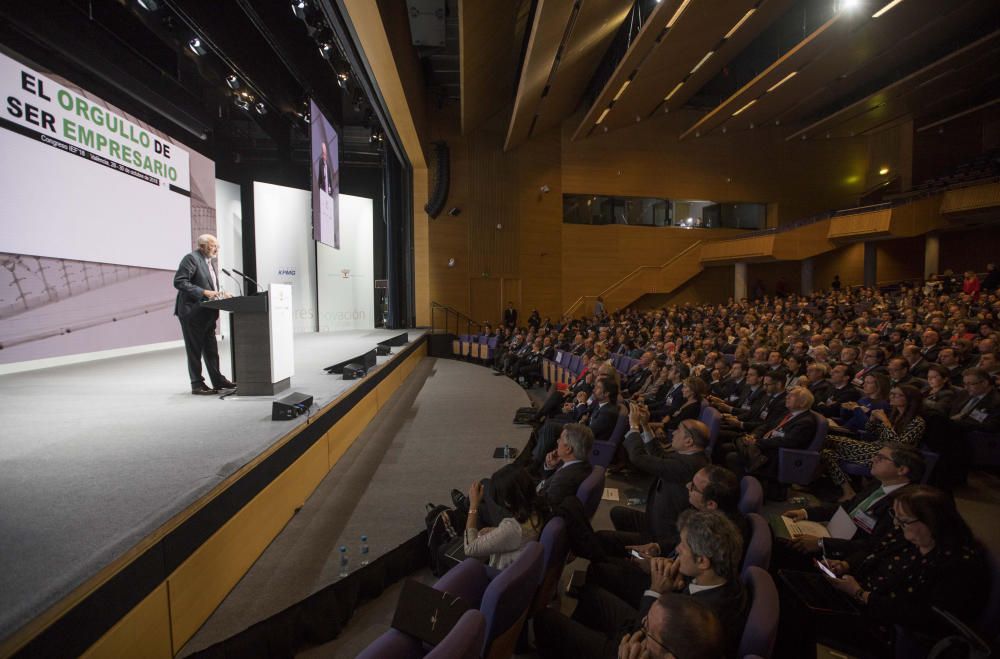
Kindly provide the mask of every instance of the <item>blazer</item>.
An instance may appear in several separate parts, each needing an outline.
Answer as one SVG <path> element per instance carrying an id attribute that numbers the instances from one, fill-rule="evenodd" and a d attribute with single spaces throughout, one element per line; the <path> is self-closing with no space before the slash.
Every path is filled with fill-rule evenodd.
<path id="1" fill-rule="evenodd" d="M 758 415 L 744 422 L 744 429 L 748 430 L 759 436 L 779 423 L 782 418 L 788 412 L 785 404 L 787 392 L 783 391 L 774 397 L 763 396 L 766 401 Z"/>
<path id="2" fill-rule="evenodd" d="M 736 657 L 750 608 L 750 598 L 743 584 L 738 579 L 733 579 L 718 587 L 691 593 L 690 584 L 681 592 L 694 598 L 709 608 L 720 621 L 724 637 L 725 657 Z M 639 618 L 645 617 L 658 598 L 646 593 L 640 603 Z"/>
<path id="3" fill-rule="evenodd" d="M 975 431 L 991 433 L 1000 431 L 1000 394 L 995 389 L 991 389 L 963 419 L 954 421 L 962 431 Z M 967 391 L 962 391 L 954 397 L 948 416 L 954 416 L 959 414 L 968 401 L 970 397 Z"/>
<path id="4" fill-rule="evenodd" d="M 762 411 L 770 400 L 762 385 L 753 391 L 748 385 L 742 398 L 733 405 L 733 414 L 742 421 L 746 421 L 758 419 Z"/>
<path id="5" fill-rule="evenodd" d="M 207 264 L 201 253 L 196 250 L 183 257 L 175 274 L 174 281 L 174 286 L 178 291 L 175 302 L 174 314 L 182 319 L 187 318 L 197 313 L 210 314 L 218 318 L 218 310 L 202 308 L 200 304 L 204 297 L 204 290 L 215 290 Z"/>
<path id="6" fill-rule="evenodd" d="M 544 477 L 540 485 L 539 493 L 543 495 L 551 506 L 558 506 L 566 497 L 575 496 L 579 487 L 592 471 L 592 466 L 585 460 L 544 472 Z"/>
<path id="7" fill-rule="evenodd" d="M 649 489 L 646 507 L 646 525 L 653 540 L 661 545 L 661 553 L 665 553 L 676 545 L 679 539 L 676 521 L 681 512 L 689 507 L 687 484 L 698 470 L 708 464 L 707 456 L 702 452 L 687 455 L 661 449 L 655 441 L 647 445 L 643 442 L 642 435 L 636 431 L 630 431 L 625 437 L 624 446 L 631 462 L 638 470 L 655 477 Z"/>
<path id="8" fill-rule="evenodd" d="M 815 417 L 811 411 L 807 410 L 795 415 L 779 427 L 780 422 L 785 415 L 775 418 L 772 425 L 772 418 L 769 414 L 767 426 L 759 427 L 755 433 L 760 437 L 758 444 L 761 449 L 795 448 L 799 449 L 806 448 L 816 435 L 817 422 Z"/>
<path id="9" fill-rule="evenodd" d="M 821 400 L 817 399 L 814 404 L 814 408 L 825 416 L 832 417 L 839 417 L 842 404 L 846 402 L 857 402 L 861 396 L 861 391 L 849 383 L 838 389 L 831 383 L 828 393 L 825 399 Z"/>
<path id="10" fill-rule="evenodd" d="M 891 513 L 893 500 L 902 492 L 913 487 L 912 483 L 899 488 L 868 507 L 865 512 L 876 521 L 871 533 L 859 529 L 851 539 L 823 538 L 824 551 L 828 557 L 845 559 L 850 563 L 852 558 L 859 563 L 879 543 L 886 534 L 893 530 L 893 520 Z M 879 487 L 881 483 L 875 480 L 846 503 L 842 504 L 831 502 L 806 508 L 807 518 L 812 521 L 827 522 L 832 518 L 840 505 L 849 514 Z"/>
<path id="11" fill-rule="evenodd" d="M 594 441 L 607 441 L 609 440 L 617 422 L 619 414 L 619 410 L 617 404 L 609 403 L 599 407 L 596 401 L 592 408 L 588 424 L 594 436 Z"/>

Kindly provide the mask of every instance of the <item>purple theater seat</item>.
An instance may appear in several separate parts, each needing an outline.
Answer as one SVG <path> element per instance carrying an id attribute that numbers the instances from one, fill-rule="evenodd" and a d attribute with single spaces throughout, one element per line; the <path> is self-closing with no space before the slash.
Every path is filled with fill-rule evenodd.
<path id="1" fill-rule="evenodd" d="M 529 617 L 545 608 L 555 592 L 564 567 L 569 549 L 569 540 L 565 520 L 557 515 L 548 521 L 542 531 L 539 541 L 543 548 L 543 568 L 541 581 L 529 612 Z"/>
<path id="2" fill-rule="evenodd" d="M 744 476 L 741 481 L 740 486 L 740 499 L 738 504 L 738 508 L 741 513 L 745 515 L 751 513 L 759 513 L 763 504 L 764 495 L 761 483 L 754 476 Z"/>
<path id="3" fill-rule="evenodd" d="M 779 601 L 777 589 L 771 576 L 763 569 L 756 567 L 748 567 L 743 574 L 743 580 L 750 593 L 751 605 L 739 647 L 738 656 L 743 657 L 754 655 L 767 659 L 771 656 L 775 643 L 779 618 Z"/>
<path id="4" fill-rule="evenodd" d="M 499 659 L 511 656 L 541 578 L 543 566 L 543 547 L 537 542 L 530 542 L 523 549 L 517 560 L 502 571 L 486 588 L 481 599 L 480 610 L 486 618 L 486 630 L 481 655 L 485 659 Z"/>
<path id="5" fill-rule="evenodd" d="M 628 428 L 629 421 L 628 410 L 623 406 L 619 406 L 619 413 L 617 421 L 612 433 L 607 441 L 594 441 L 590 458 L 591 464 L 606 467 L 610 465 L 613 460 L 619 446 L 623 440 Z"/>
<path id="6" fill-rule="evenodd" d="M 709 435 L 708 445 L 705 450 L 710 461 L 718 438 L 722 418 L 721 414 L 718 410 L 707 404 L 707 400 L 703 400 L 699 418 L 708 427 Z"/>
<path id="7" fill-rule="evenodd" d="M 820 452 L 826 440 L 829 427 L 829 422 L 825 417 L 815 412 L 811 412 L 817 419 L 817 430 L 813 440 L 807 449 L 800 449 L 780 448 L 778 454 L 778 481 L 784 484 L 791 484 L 808 485 L 817 477 L 821 469 Z"/>
<path id="8" fill-rule="evenodd" d="M 748 547 L 743 560 L 742 569 L 744 573 L 752 567 L 768 570 L 772 551 L 772 537 L 770 528 L 766 519 L 757 513 L 748 513 L 747 517 L 751 527 L 751 536 Z"/>
<path id="9" fill-rule="evenodd" d="M 605 484 L 605 479 L 606 471 L 605 467 L 598 465 L 594 465 L 591 473 L 581 484 L 578 489 L 576 495 L 581 502 L 588 517 L 592 518 L 596 511 L 602 497 Z"/>
<path id="10" fill-rule="evenodd" d="M 485 618 L 479 610 L 469 610 L 464 613 L 456 625 L 441 642 L 427 653 L 427 659 L 478 659 L 485 635 L 486 623 Z"/>
<path id="11" fill-rule="evenodd" d="M 363 651 L 357 655 L 357 659 L 417 659 L 424 656 L 423 643 L 418 639 L 395 629 L 389 629 L 370 644 Z"/>
<path id="12" fill-rule="evenodd" d="M 461 597 L 473 608 L 478 608 L 483 593 L 489 584 L 490 578 L 484 569 L 486 566 L 479 560 L 472 558 L 467 558 L 444 575 L 433 585 L 434 589 Z"/>

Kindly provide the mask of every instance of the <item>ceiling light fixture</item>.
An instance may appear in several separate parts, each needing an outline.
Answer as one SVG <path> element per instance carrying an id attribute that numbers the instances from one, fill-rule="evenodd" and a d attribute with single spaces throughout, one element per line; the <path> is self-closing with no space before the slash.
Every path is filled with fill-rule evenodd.
<path id="1" fill-rule="evenodd" d="M 839 11 L 851 11 L 855 10 L 859 8 L 861 4 L 861 0 L 841 0 L 839 4 Z"/>
<path id="2" fill-rule="evenodd" d="M 684 84 L 683 80 L 676 85 L 673 89 L 664 99 L 664 101 L 669 101 Z"/>
<path id="3" fill-rule="evenodd" d="M 234 105 L 239 108 L 245 111 L 249 109 L 250 105 L 249 101 L 247 99 L 237 95 L 234 99 Z"/>
<path id="4" fill-rule="evenodd" d="M 597 125 L 601 124 L 607 115 L 610 111 L 610 107 L 609 107 L 604 109 L 604 110 L 599 117 L 596 122 Z"/>
<path id="5" fill-rule="evenodd" d="M 257 113 L 262 116 L 267 113 L 267 109 L 266 105 L 262 102 L 258 102 L 254 106 Z"/>
<path id="6" fill-rule="evenodd" d="M 893 0 L 889 3 L 872 15 L 872 18 L 878 18 L 883 15 L 902 2 L 904 0 Z"/>
<path id="7" fill-rule="evenodd" d="M 295 17 L 301 20 L 305 20 L 308 6 L 306 0 L 292 0 L 291 5 L 292 10 Z"/>
<path id="8" fill-rule="evenodd" d="M 695 66 L 690 73 L 693 74 L 714 54 L 714 51 L 709 51 Z"/>
<path id="9" fill-rule="evenodd" d="M 880 176 L 885 176 L 889 174 L 890 170 L 887 166 L 884 166 L 880 168 L 878 172 Z"/>
<path id="10" fill-rule="evenodd" d="M 234 74 L 231 74 L 225 77 L 226 84 L 232 89 L 235 90 L 240 87 L 240 82 L 238 77 Z"/>
<path id="11" fill-rule="evenodd" d="M 665 27 L 668 29 L 672 28 L 690 2 L 692 0 L 684 0 L 667 23 Z"/>
<path id="12" fill-rule="evenodd" d="M 756 10 L 755 8 L 751 8 L 729 31 L 722 39 L 728 40 L 751 16 Z"/>
<path id="13" fill-rule="evenodd" d="M 137 4 L 143 9 L 147 11 L 154 12 L 158 10 L 160 6 L 159 0 L 137 0 Z"/>
<path id="14" fill-rule="evenodd" d="M 734 112 L 732 116 L 737 116 L 756 103 L 757 101 L 756 99 L 752 100 L 735 112 Z"/>
<path id="15" fill-rule="evenodd" d="M 787 75 L 778 82 L 772 86 L 767 89 L 767 93 L 771 93 L 790 79 L 797 75 L 797 71 L 793 71 Z"/>
<path id="16" fill-rule="evenodd" d="M 333 46 L 330 42 L 322 42 L 318 44 L 318 49 L 321 56 L 325 59 L 330 60 L 333 55 L 334 51 Z"/>
<path id="17" fill-rule="evenodd" d="M 620 88 L 615 96 L 614 95 L 613 101 L 617 101 L 622 95 L 632 80 L 626 79 Z"/>
<path id="18" fill-rule="evenodd" d="M 199 56 L 204 55 L 208 52 L 200 38 L 196 36 L 191 39 L 188 43 L 189 49 L 194 53 Z"/>

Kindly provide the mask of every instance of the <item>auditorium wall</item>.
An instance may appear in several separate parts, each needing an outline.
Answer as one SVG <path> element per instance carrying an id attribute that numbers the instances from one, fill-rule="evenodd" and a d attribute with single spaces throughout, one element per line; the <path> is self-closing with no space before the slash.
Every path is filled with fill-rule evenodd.
<path id="1" fill-rule="evenodd" d="M 967 269 L 972 269 L 977 272 L 984 272 L 987 264 L 991 262 L 1000 264 L 1000 230 L 994 227 L 981 227 L 969 230 L 944 233 L 940 235 L 940 252 L 939 271 L 943 272 L 949 269 L 957 273 L 961 273 Z"/>
<path id="2" fill-rule="evenodd" d="M 657 118 L 636 127 L 572 142 L 570 136 L 574 119 L 507 152 L 502 151 L 510 109 L 499 111 L 479 128 L 462 136 L 458 103 L 427 109 L 428 140 L 446 140 L 451 150 L 451 178 L 447 207 L 461 210 L 458 216 L 443 214 L 428 224 L 429 300 L 452 307 L 479 320 L 498 320 L 500 309 L 489 315 L 494 299 L 511 298 L 509 282 L 518 281 L 516 306 L 526 314 L 532 309 L 556 318 L 581 295 L 595 295 L 642 265 L 661 265 L 695 240 L 741 234 L 732 230 L 682 232 L 668 228 L 565 225 L 562 221 L 562 194 L 568 192 L 726 201 L 756 201 L 768 203 L 768 224 L 773 226 L 837 207 L 850 206 L 864 189 L 870 156 L 866 139 L 788 143 L 769 129 L 677 142 L 674 122 L 691 121 L 691 117 Z M 488 300 L 473 300 L 473 290 L 489 293 Z"/>
<path id="3" fill-rule="evenodd" d="M 816 290 L 828 289 L 835 275 L 839 275 L 841 283 L 845 286 L 854 286 L 864 284 L 864 243 L 852 243 L 814 257 L 813 276 L 814 286 Z"/>

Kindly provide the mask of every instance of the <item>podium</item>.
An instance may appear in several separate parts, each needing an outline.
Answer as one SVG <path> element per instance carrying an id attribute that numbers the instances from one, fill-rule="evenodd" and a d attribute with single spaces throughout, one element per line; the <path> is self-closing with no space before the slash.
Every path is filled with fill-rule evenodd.
<path id="1" fill-rule="evenodd" d="M 235 297 L 202 302 L 202 307 L 230 312 L 231 355 L 234 379 L 237 384 L 237 395 L 253 396 L 260 395 L 271 396 L 289 388 L 294 369 L 293 327 L 291 286 L 287 284 L 271 284 L 266 294 Z"/>

